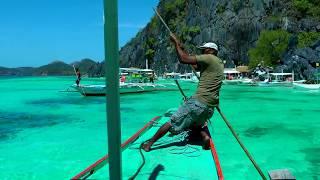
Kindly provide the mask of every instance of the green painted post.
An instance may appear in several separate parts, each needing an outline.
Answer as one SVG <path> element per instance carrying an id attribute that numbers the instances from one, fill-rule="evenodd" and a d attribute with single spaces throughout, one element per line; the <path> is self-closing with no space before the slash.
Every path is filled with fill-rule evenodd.
<path id="1" fill-rule="evenodd" d="M 118 33 L 118 4 L 117 0 L 104 0 L 104 15 L 105 19 L 104 28 L 105 59 L 106 89 L 106 97 L 107 119 L 108 141 L 109 167 L 109 174 L 111 180 L 118 180 L 122 179 L 121 164 L 121 136 L 120 113 L 119 84 L 119 56 Z"/>

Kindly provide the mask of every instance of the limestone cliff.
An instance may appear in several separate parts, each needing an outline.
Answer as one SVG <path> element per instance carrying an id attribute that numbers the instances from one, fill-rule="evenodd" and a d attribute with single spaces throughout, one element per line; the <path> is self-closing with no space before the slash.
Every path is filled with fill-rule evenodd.
<path id="1" fill-rule="evenodd" d="M 232 0 L 228 1 L 222 0 L 160 0 L 159 4 L 157 8 L 160 13 L 168 24 L 172 31 L 176 33 L 185 46 L 189 53 L 193 54 L 198 53 L 195 47 L 204 42 L 213 41 L 218 43 L 220 49 L 219 56 L 226 61 L 226 66 L 234 66 L 234 64 L 248 64 L 249 61 L 248 54 L 249 49 L 255 47 L 257 41 L 262 30 L 273 30 L 282 29 L 287 31 L 291 34 L 296 34 L 300 32 L 320 32 L 320 27 L 319 18 L 317 18 L 303 9 L 299 10 L 298 5 L 293 3 L 301 2 L 298 0 Z M 168 33 L 155 15 L 144 29 L 143 29 L 130 41 L 120 50 L 120 61 L 122 67 L 139 67 L 144 68 L 146 59 L 148 59 L 150 66 L 159 73 L 166 71 L 178 71 L 182 72 L 189 70 L 188 66 L 177 63 L 177 57 L 168 39 Z M 316 58 L 315 60 L 320 60 L 320 54 Z M 315 0 L 316 5 L 320 5 Z M 316 14 L 318 10 L 314 10 Z"/>

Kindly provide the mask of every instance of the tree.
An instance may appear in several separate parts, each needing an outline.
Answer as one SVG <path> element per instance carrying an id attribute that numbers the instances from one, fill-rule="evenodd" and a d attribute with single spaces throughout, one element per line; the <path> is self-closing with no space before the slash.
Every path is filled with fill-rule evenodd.
<path id="1" fill-rule="evenodd" d="M 145 43 L 144 46 L 145 50 L 146 48 L 145 57 L 148 61 L 148 67 L 151 67 L 149 66 L 153 63 L 153 59 L 155 54 L 155 50 L 156 42 L 155 38 L 151 37 L 149 37 Z"/>
<path id="2" fill-rule="evenodd" d="M 266 66 L 273 66 L 277 65 L 282 55 L 287 49 L 290 35 L 291 34 L 284 30 L 276 30 L 268 31 L 270 30 L 265 30 L 260 33 L 260 34 L 256 47 L 249 50 L 249 65 L 251 68 L 256 66 L 258 64 L 263 61 Z"/>

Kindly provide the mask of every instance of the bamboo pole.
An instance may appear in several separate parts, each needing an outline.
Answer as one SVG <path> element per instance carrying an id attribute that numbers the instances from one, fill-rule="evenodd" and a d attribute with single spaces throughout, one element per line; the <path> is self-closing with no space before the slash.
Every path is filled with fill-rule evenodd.
<path id="1" fill-rule="evenodd" d="M 258 172 L 263 180 L 266 180 L 266 178 L 262 171 L 253 158 L 250 154 L 249 152 L 242 142 L 229 122 L 221 111 L 219 107 L 216 107 L 216 108 L 220 114 L 222 118 L 235 138 L 245 153 L 249 159 L 251 161 Z"/>
<path id="2" fill-rule="evenodd" d="M 216 107 L 221 116 L 228 127 L 240 145 L 242 149 L 243 149 L 247 156 L 253 164 L 256 169 L 260 175 L 263 180 L 266 180 L 266 178 L 263 173 L 246 148 L 240 140 L 236 133 L 235 132 L 231 125 L 228 121 L 224 115 L 221 111 L 219 107 Z M 170 29 L 161 16 L 155 8 L 154 10 L 155 12 L 161 21 L 168 31 L 172 34 L 171 30 Z M 200 78 L 193 67 L 191 66 L 192 69 L 194 74 L 195 74 L 199 81 L 200 79 Z M 183 92 L 178 85 L 180 91 L 183 96 L 185 96 Z"/>

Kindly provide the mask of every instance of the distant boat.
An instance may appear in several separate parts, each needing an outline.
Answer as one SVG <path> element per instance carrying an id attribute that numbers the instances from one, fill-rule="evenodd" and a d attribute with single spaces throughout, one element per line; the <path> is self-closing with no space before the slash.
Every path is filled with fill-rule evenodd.
<path id="1" fill-rule="evenodd" d="M 121 83 L 120 82 L 119 87 L 120 94 L 139 93 L 157 91 L 167 91 L 178 90 L 178 89 L 175 84 L 162 84 L 142 83 Z M 82 85 L 78 86 L 75 84 L 71 86 L 73 88 L 84 96 L 105 96 L 106 94 L 106 86 L 104 85 Z"/>
<path id="2" fill-rule="evenodd" d="M 187 73 L 179 75 L 179 81 L 194 83 L 198 83 L 199 81 L 197 77 L 194 73 Z M 200 72 L 197 72 L 198 76 L 200 76 Z"/>
<path id="3" fill-rule="evenodd" d="M 165 78 L 163 79 L 179 79 L 181 75 L 181 73 L 178 73 L 172 72 L 170 73 L 164 73 L 163 77 Z"/>
<path id="4" fill-rule="evenodd" d="M 268 73 L 266 79 L 263 81 L 255 81 L 254 84 L 258 86 L 270 86 L 274 87 L 275 86 L 288 87 L 292 87 L 293 82 L 294 78 L 294 74 L 292 73 Z"/>
<path id="5" fill-rule="evenodd" d="M 156 91 L 165 91 L 178 90 L 176 84 L 172 83 L 162 84 L 154 83 L 150 83 L 151 79 L 153 80 L 157 78 L 153 70 L 149 69 L 129 68 L 120 68 L 119 77 L 120 77 L 119 82 L 119 88 L 120 94 L 137 93 Z M 106 86 L 104 85 L 80 85 L 78 86 L 75 84 L 71 86 L 73 88 L 84 96 L 105 96 L 106 94 Z"/>
<path id="6" fill-rule="evenodd" d="M 240 79 L 240 84 L 245 85 L 254 85 L 254 81 L 252 79 L 248 78 L 244 78 Z"/>
<path id="7" fill-rule="evenodd" d="M 225 68 L 224 71 L 224 75 L 225 79 L 223 80 L 223 84 L 230 85 L 237 85 L 241 83 L 242 82 L 240 78 L 240 74 L 241 74 L 240 72 L 235 69 L 237 68 Z"/>
<path id="8" fill-rule="evenodd" d="M 293 87 L 297 89 L 313 90 L 320 90 L 320 84 L 309 84 L 297 83 L 293 83 Z"/>

